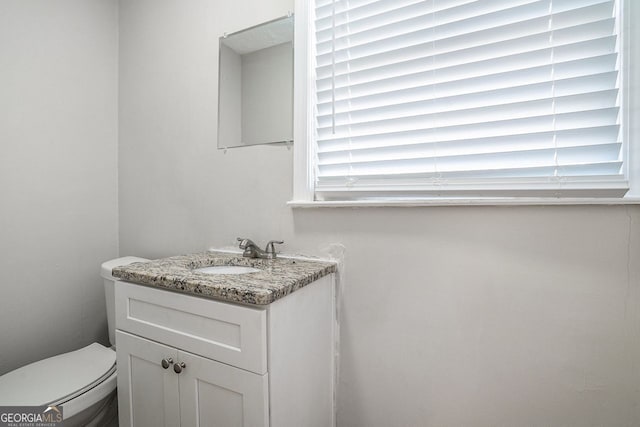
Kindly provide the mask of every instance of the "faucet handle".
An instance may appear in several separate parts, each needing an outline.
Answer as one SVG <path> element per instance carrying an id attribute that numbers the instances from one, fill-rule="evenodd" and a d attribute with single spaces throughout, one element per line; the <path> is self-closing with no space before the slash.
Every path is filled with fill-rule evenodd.
<path id="1" fill-rule="evenodd" d="M 250 240 L 251 239 L 238 237 L 236 241 L 240 242 L 239 247 L 241 249 L 245 249 L 252 245 L 255 246 L 255 244 Z"/>
<path id="2" fill-rule="evenodd" d="M 275 244 L 282 244 L 285 242 L 281 240 L 272 240 L 267 243 L 267 244 L 265 252 L 270 255 L 271 259 L 276 257 Z"/>

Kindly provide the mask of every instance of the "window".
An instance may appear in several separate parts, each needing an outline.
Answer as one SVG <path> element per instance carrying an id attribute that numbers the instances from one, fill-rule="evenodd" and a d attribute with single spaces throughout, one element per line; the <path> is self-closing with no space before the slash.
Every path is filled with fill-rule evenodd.
<path id="1" fill-rule="evenodd" d="M 551 198 L 620 198 L 628 191 L 628 148 L 624 134 L 621 17 L 621 2 L 613 0 L 315 0 L 307 13 L 307 85 L 298 82 L 297 90 L 306 90 L 307 115 L 305 133 L 310 143 L 303 154 L 307 164 L 304 181 L 314 200 L 370 200 L 374 199 L 542 197 Z"/>

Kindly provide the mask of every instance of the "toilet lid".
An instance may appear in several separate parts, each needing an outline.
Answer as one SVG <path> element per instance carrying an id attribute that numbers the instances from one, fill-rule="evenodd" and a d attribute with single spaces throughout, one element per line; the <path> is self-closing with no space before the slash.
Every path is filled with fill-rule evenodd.
<path id="1" fill-rule="evenodd" d="M 44 405 L 58 401 L 83 389 L 99 380 L 114 367 L 116 356 L 115 351 L 94 342 L 88 346 L 78 350 L 35 362 L 10 372 L 0 377 L 0 406 L 21 406 Z"/>

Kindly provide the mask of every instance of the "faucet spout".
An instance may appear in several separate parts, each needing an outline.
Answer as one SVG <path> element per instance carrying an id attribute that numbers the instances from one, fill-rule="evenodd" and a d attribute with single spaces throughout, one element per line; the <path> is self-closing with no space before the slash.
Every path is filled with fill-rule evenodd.
<path id="1" fill-rule="evenodd" d="M 239 248 L 242 249 L 246 249 L 252 246 L 257 247 L 254 242 L 253 243 L 250 239 L 237 237 L 237 241 L 241 243 L 239 243 Z"/>
<path id="2" fill-rule="evenodd" d="M 247 238 L 242 238 L 238 237 L 237 239 L 239 243 L 239 248 L 244 250 L 243 255 L 244 257 L 253 258 L 260 258 L 260 254 L 261 250 L 253 241 Z"/>

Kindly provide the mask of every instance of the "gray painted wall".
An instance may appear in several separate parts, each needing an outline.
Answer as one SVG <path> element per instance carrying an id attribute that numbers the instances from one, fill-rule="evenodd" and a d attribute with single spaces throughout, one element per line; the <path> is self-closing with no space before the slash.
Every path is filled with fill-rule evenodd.
<path id="1" fill-rule="evenodd" d="M 640 246 L 640 207 L 600 206 L 293 209 L 286 206 L 292 190 L 292 152 L 285 147 L 261 146 L 225 151 L 216 151 L 217 36 L 283 15 L 293 7 L 292 0 L 192 0 L 187 8 L 180 0 L 122 0 L 120 12 L 120 247 L 122 255 L 158 257 L 235 244 L 235 236 L 248 236 L 264 244 L 268 239 L 284 238 L 286 251 L 325 255 L 333 242 L 344 245 L 346 253 L 342 297 L 340 385 L 338 391 L 338 425 L 343 427 L 434 426 L 640 426 Z"/>
<path id="2" fill-rule="evenodd" d="M 2 276 L 0 307 L 0 374 L 38 359 L 79 348 L 97 340 L 107 345 L 106 319 L 102 281 L 99 275 L 100 262 L 117 256 L 117 3 L 111 0 L 2 0 L 0 4 L 0 193 L 0 269 Z"/>

